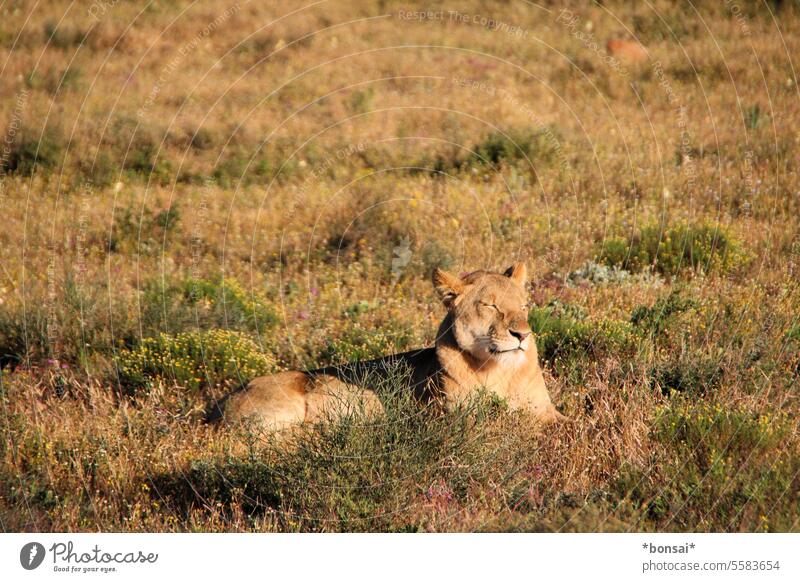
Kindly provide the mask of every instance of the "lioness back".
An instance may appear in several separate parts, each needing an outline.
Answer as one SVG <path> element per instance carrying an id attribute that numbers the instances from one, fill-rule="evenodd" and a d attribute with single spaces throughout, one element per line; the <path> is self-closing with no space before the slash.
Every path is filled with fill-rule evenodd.
<path id="1" fill-rule="evenodd" d="M 348 410 L 361 409 L 370 414 L 383 410 L 375 390 L 386 381 L 393 382 L 401 381 L 419 400 L 428 401 L 435 397 L 435 383 L 439 369 L 434 348 L 425 348 L 371 360 L 321 368 L 307 371 L 291 371 L 255 378 L 244 388 L 231 394 L 217 404 L 208 420 L 224 419 L 232 422 L 248 419 L 255 420 L 270 429 L 280 430 L 303 422 L 316 422 L 334 413 L 341 413 Z"/>

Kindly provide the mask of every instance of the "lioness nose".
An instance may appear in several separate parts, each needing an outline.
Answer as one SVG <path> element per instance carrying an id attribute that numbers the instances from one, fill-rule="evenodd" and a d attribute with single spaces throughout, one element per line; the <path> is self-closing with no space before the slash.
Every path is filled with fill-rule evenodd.
<path id="1" fill-rule="evenodd" d="M 511 335 L 515 337 L 521 342 L 531 334 L 531 331 L 521 331 L 509 330 Z"/>

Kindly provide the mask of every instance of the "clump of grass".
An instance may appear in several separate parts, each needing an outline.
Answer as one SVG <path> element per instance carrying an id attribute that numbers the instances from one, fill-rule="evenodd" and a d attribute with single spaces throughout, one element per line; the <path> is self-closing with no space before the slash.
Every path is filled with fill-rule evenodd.
<path id="1" fill-rule="evenodd" d="M 214 147 L 216 140 L 214 133 L 206 127 L 200 127 L 191 135 L 190 144 L 192 148 L 203 151 L 212 149 Z"/>
<path id="2" fill-rule="evenodd" d="M 73 25 L 67 24 L 59 24 L 53 21 L 47 21 L 43 27 L 43 36 L 48 45 L 60 49 L 69 49 L 76 46 L 82 45 L 88 36 L 88 32 Z"/>
<path id="3" fill-rule="evenodd" d="M 13 368 L 29 359 L 36 361 L 44 358 L 48 355 L 47 320 L 47 315 L 43 309 L 29 308 L 26 313 L 22 305 L 15 304 L 11 305 L 6 304 L 0 311 L 0 369 L 7 367 Z"/>
<path id="4" fill-rule="evenodd" d="M 469 161 L 471 165 L 483 163 L 489 163 L 494 165 L 515 163 L 542 162 L 550 162 L 557 151 L 557 138 L 552 129 L 539 129 L 523 128 L 510 130 L 504 133 L 494 132 L 486 136 L 484 140 L 474 145 L 472 157 Z"/>
<path id="5" fill-rule="evenodd" d="M 36 170 L 52 170 L 60 164 L 64 155 L 64 145 L 59 133 L 51 129 L 47 129 L 41 136 L 28 133 L 22 135 L 11 147 L 8 155 L 3 158 L 2 170 L 6 173 L 27 176 L 33 175 Z"/>
<path id="6" fill-rule="evenodd" d="M 386 415 L 373 419 L 357 412 L 323 422 L 292 437 L 292 446 L 251 447 L 248 456 L 215 458 L 190 462 L 188 471 L 156 478 L 154 494 L 179 507 L 236 507 L 255 518 L 269 517 L 272 526 L 283 531 L 416 531 L 477 507 L 499 507 L 513 491 L 526 490 L 528 473 L 533 467 L 533 441 L 521 441 L 512 434 L 497 431 L 508 419 L 502 405 L 483 394 L 447 413 L 421 408 L 400 385 L 399 375 L 382 380 L 376 379 Z M 474 495 L 477 490 L 491 485 L 492 490 L 504 492 L 494 495 Z M 488 449 L 483 443 L 494 434 L 494 445 Z"/>
<path id="7" fill-rule="evenodd" d="M 40 89 L 45 91 L 54 96 L 58 93 L 62 93 L 76 89 L 79 87 L 84 72 L 79 67 L 71 66 L 63 70 L 51 66 L 46 69 L 30 74 L 26 79 L 26 86 L 31 89 L 35 90 Z"/>
<path id="8" fill-rule="evenodd" d="M 364 113 L 371 108 L 375 93 L 373 88 L 371 87 L 364 90 L 355 91 L 351 96 L 349 102 L 350 110 L 357 114 Z"/>
<path id="9" fill-rule="evenodd" d="M 181 332 L 190 329 L 201 329 L 222 328 L 246 332 L 260 332 L 277 324 L 278 318 L 274 308 L 259 290 L 246 290 L 237 280 L 229 277 L 225 279 L 191 279 L 165 284 L 160 281 L 151 281 L 146 285 L 142 300 L 142 325 L 146 334 L 154 334 L 161 331 L 170 332 Z"/>
<path id="10" fill-rule="evenodd" d="M 151 180 L 157 183 L 168 183 L 172 177 L 172 166 L 170 161 L 166 159 L 164 154 L 159 152 L 159 147 L 155 140 L 143 133 L 137 135 L 126 154 L 124 169 L 136 176 Z"/>
<path id="11" fill-rule="evenodd" d="M 723 376 L 723 369 L 719 361 L 711 358 L 699 359 L 695 357 L 690 360 L 684 359 L 677 361 L 659 363 L 653 367 L 650 373 L 650 377 L 663 394 L 668 395 L 674 392 L 686 393 L 695 396 L 702 396 L 719 386 Z"/>
<path id="12" fill-rule="evenodd" d="M 40 365 L 46 360 L 54 360 L 72 367 L 80 366 L 88 372 L 98 365 L 103 366 L 105 358 L 111 355 L 120 342 L 131 340 L 134 336 L 135 320 L 132 316 L 129 298 L 124 296 L 111 298 L 104 296 L 104 288 L 79 284 L 74 272 L 68 271 L 61 277 L 57 277 L 59 291 L 53 301 L 25 302 L 14 296 L 3 303 L 0 313 L 0 366 L 15 367 L 20 364 Z"/>
<path id="13" fill-rule="evenodd" d="M 759 104 L 757 102 L 755 105 L 748 107 L 745 113 L 745 124 L 749 130 L 756 130 L 764 120 L 764 116 Z"/>
<path id="14" fill-rule="evenodd" d="M 161 381 L 181 386 L 190 391 L 220 387 L 235 387 L 246 383 L 254 377 L 275 371 L 276 367 L 273 358 L 262 352 L 250 338 L 240 333 L 226 330 L 213 330 L 206 332 L 185 332 L 172 336 L 165 334 L 143 340 L 140 345 L 131 350 L 123 350 L 117 357 L 116 363 L 121 385 L 129 391 L 137 391 Z"/>
<path id="15" fill-rule="evenodd" d="M 742 524 L 757 523 L 761 529 L 791 529 L 793 516 L 797 515 L 800 484 L 800 458 L 797 451 L 784 446 L 793 432 L 791 419 L 783 412 L 757 413 L 726 403 L 698 402 L 682 397 L 675 397 L 657 413 L 654 423 L 654 437 L 665 447 L 664 458 L 658 461 L 659 475 L 641 476 L 638 484 L 632 486 L 631 495 L 644 501 L 648 509 L 647 515 L 659 528 L 672 529 L 694 528 L 698 530 L 739 531 Z"/>
<path id="16" fill-rule="evenodd" d="M 558 371 L 563 372 L 582 362 L 613 355 L 618 356 L 630 350 L 634 344 L 634 336 L 632 328 L 627 322 L 610 320 L 590 321 L 579 308 L 554 301 L 545 307 L 532 309 L 529 313 L 529 323 L 535 335 L 540 357 Z"/>
<path id="17" fill-rule="evenodd" d="M 697 307 L 697 302 L 683 297 L 680 290 L 673 289 L 670 293 L 656 300 L 653 306 L 641 305 L 634 309 L 631 316 L 631 322 L 641 333 L 654 338 L 662 334 L 677 316 Z"/>
<path id="18" fill-rule="evenodd" d="M 376 358 L 395 352 L 410 349 L 415 338 L 412 330 L 406 325 L 399 322 L 377 329 L 368 326 L 364 323 L 356 321 L 346 326 L 340 335 L 327 341 L 324 346 L 316 355 L 316 361 L 321 365 L 342 363 Z"/>
<path id="19" fill-rule="evenodd" d="M 632 238 L 614 237 L 604 240 L 598 251 L 597 260 L 608 265 L 621 267 L 633 272 L 639 272 L 651 268 L 664 275 L 676 275 L 684 271 L 728 273 L 743 265 L 747 260 L 747 255 L 741 244 L 726 228 L 710 223 L 700 224 L 681 224 L 665 229 L 657 225 L 643 227 Z"/>

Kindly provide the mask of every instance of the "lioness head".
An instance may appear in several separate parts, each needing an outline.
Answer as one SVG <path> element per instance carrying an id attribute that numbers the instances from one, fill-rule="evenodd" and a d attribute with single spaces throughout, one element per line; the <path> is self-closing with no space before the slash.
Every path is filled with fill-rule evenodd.
<path id="1" fill-rule="evenodd" d="M 517 262 L 502 274 L 482 271 L 475 272 L 460 278 L 439 269 L 434 272 L 433 281 L 436 290 L 449 312 L 448 323 L 458 346 L 480 361 L 500 361 L 506 363 L 524 362 L 526 351 L 535 346 L 531 337 L 532 331 L 528 324 L 527 294 L 525 288 L 527 274 L 525 265 Z"/>

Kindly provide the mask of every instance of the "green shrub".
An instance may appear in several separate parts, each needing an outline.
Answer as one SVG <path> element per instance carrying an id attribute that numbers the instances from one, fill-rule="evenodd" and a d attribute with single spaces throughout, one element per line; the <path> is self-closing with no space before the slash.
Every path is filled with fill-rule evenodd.
<path id="1" fill-rule="evenodd" d="M 674 392 L 682 392 L 697 396 L 704 395 L 720 385 L 723 375 L 723 368 L 718 361 L 711 359 L 698 359 L 695 355 L 692 359 L 669 362 L 665 362 L 658 364 L 651 369 L 650 377 L 663 394 L 670 394 Z"/>
<path id="2" fill-rule="evenodd" d="M 740 244 L 726 229 L 712 224 L 699 224 L 695 225 L 681 224 L 665 230 L 656 225 L 644 227 L 630 239 L 615 237 L 604 240 L 598 251 L 597 260 L 609 265 L 622 267 L 630 271 L 641 271 L 651 267 L 662 274 L 675 275 L 684 269 L 705 272 L 717 271 L 725 274 L 739 267 L 748 259 Z"/>
<path id="3" fill-rule="evenodd" d="M 113 228 L 108 243 L 110 252 L 146 254 L 157 252 L 163 252 L 173 241 L 179 226 L 181 217 L 180 210 L 177 204 L 154 213 L 151 209 L 131 206 L 126 206 L 117 210 L 113 218 Z"/>
<path id="4" fill-rule="evenodd" d="M 631 323 L 642 333 L 648 336 L 655 337 L 662 334 L 677 316 L 697 306 L 697 302 L 682 297 L 680 290 L 672 290 L 669 294 L 656 300 L 653 306 L 642 305 L 635 308 L 631 316 Z"/>
<path id="5" fill-rule="evenodd" d="M 231 327 L 254 330 L 275 325 L 278 321 L 278 317 L 273 307 L 269 305 L 263 294 L 254 290 L 245 290 L 236 279 L 227 278 L 214 281 L 209 280 L 189 279 L 182 285 L 184 295 L 190 303 L 209 305 L 216 310 L 218 316 L 221 315 L 226 327 Z"/>
<path id="6" fill-rule="evenodd" d="M 43 34 L 45 42 L 50 46 L 60 49 L 69 49 L 83 44 L 88 36 L 88 32 L 82 29 L 72 25 L 62 23 L 59 27 L 59 23 L 52 21 L 47 21 L 43 27 Z"/>
<path id="7" fill-rule="evenodd" d="M 529 323 L 535 335 L 540 357 L 546 362 L 554 366 L 557 372 L 562 372 L 583 360 L 620 355 L 631 349 L 634 344 L 634 336 L 630 325 L 626 322 L 609 320 L 591 321 L 576 307 L 562 304 L 558 302 L 551 302 L 547 307 L 535 308 L 529 312 Z"/>
<path id="8" fill-rule="evenodd" d="M 687 398 L 676 397 L 658 412 L 654 424 L 654 436 L 665 448 L 665 458 L 658 461 L 660 475 L 647 479 L 634 489 L 634 493 L 642 494 L 651 507 L 650 515 L 663 527 L 671 529 L 713 529 L 717 531 L 739 531 L 742 524 L 760 524 L 762 529 L 770 529 L 769 520 L 782 521 L 771 526 L 778 529 L 792 529 L 792 521 L 797 514 L 800 485 L 800 457 L 797 450 L 785 446 L 795 426 L 786 413 L 759 413 L 746 410 L 731 404 L 697 403 Z M 653 491 L 641 491 L 640 486 L 651 487 Z"/>
<path id="9" fill-rule="evenodd" d="M 200 127 L 194 133 L 191 137 L 190 144 L 192 148 L 199 150 L 209 150 L 213 148 L 215 144 L 215 137 L 212 131 L 206 128 Z"/>
<path id="10" fill-rule="evenodd" d="M 146 286 L 142 298 L 141 322 L 146 335 L 154 335 L 159 332 L 178 332 L 190 329 L 205 329 L 220 328 L 258 333 L 275 325 L 279 319 L 273 307 L 259 291 L 243 289 L 239 282 L 231 278 L 211 280 L 190 278 L 180 282 L 165 284 L 159 280 L 150 281 Z"/>
<path id="11" fill-rule="evenodd" d="M 64 146 L 59 134 L 53 130 L 47 130 L 40 136 L 22 135 L 13 145 L 5 160 L 2 168 L 4 172 L 27 176 L 32 176 L 37 168 L 50 170 L 58 166 L 62 161 L 64 154 Z"/>
<path id="12" fill-rule="evenodd" d="M 76 66 L 72 66 L 63 70 L 54 66 L 51 66 L 47 68 L 30 74 L 26 79 L 26 86 L 32 89 L 45 91 L 52 95 L 78 89 L 83 77 L 83 70 Z"/>
<path id="13" fill-rule="evenodd" d="M 166 155 L 164 150 L 160 151 L 158 145 L 149 137 L 142 135 L 135 139 L 126 155 L 124 167 L 127 171 L 158 183 L 168 183 L 172 176 L 172 166 L 169 160 L 164 157 Z"/>
<path id="14" fill-rule="evenodd" d="M 132 178 L 141 178 L 161 184 L 169 183 L 173 176 L 172 164 L 167 157 L 167 145 L 164 138 L 168 134 L 165 130 L 142 123 L 142 120 L 135 117 L 122 116 L 113 118 L 109 131 L 105 132 L 101 148 Z"/>
<path id="15" fill-rule="evenodd" d="M 374 378 L 386 412 L 376 419 L 357 412 L 311 426 L 292 437 L 292 446 L 251 446 L 249 455 L 192 461 L 187 471 L 155 478 L 155 489 L 163 501 L 183 508 L 237 507 L 250 516 L 269 516 L 280 531 L 418 531 L 437 518 L 446 520 L 479 507 L 498 511 L 514 492 L 528 490 L 529 476 L 537 463 L 530 444 L 499 428 L 507 417 L 501 405 L 482 394 L 452 411 L 437 413 L 433 408 L 421 408 L 400 385 L 399 376 L 381 380 Z M 486 438 L 491 438 L 492 446 L 486 447 Z M 252 444 L 251 434 L 244 437 Z"/>
<path id="16" fill-rule="evenodd" d="M 254 377 L 274 371 L 276 367 L 273 359 L 261 351 L 256 343 L 241 333 L 223 330 L 213 330 L 208 332 L 186 332 L 172 336 L 165 334 L 143 340 L 140 345 L 131 350 L 123 350 L 117 357 L 117 368 L 121 385 L 125 388 L 133 391 L 146 387 L 159 380 L 176 384 L 194 391 L 206 388 L 221 387 L 233 387 L 244 384 Z"/>
<path id="17" fill-rule="evenodd" d="M 482 141 L 473 146 L 473 153 L 470 163 L 488 163 L 496 165 L 503 163 L 524 162 L 525 164 L 529 160 L 534 163 L 551 161 L 557 150 L 557 138 L 551 129 L 526 129 L 510 130 L 504 133 L 498 132 L 491 133 Z"/>
<path id="18" fill-rule="evenodd" d="M 422 158 L 412 165 L 418 169 L 410 171 L 415 174 L 421 168 L 428 168 L 437 174 L 479 166 L 489 165 L 497 167 L 503 165 L 519 165 L 526 168 L 530 163 L 547 163 L 552 161 L 558 149 L 559 137 L 555 130 L 549 127 L 536 129 L 531 128 L 513 129 L 503 132 L 498 131 L 490 133 L 470 148 L 471 152 L 467 155 L 462 148 L 440 148 L 436 151 L 422 153 Z"/>
<path id="19" fill-rule="evenodd" d="M 87 183 L 99 188 L 107 187 L 117 181 L 120 170 L 115 160 L 105 150 L 101 150 L 95 154 L 90 151 L 86 151 L 79 156 L 78 166 L 83 183 L 77 187 L 82 188 Z"/>
<path id="20" fill-rule="evenodd" d="M 396 322 L 377 329 L 367 326 L 359 321 L 347 325 L 339 336 L 328 340 L 324 346 L 316 355 L 316 360 L 320 365 L 335 364 L 371 359 L 412 348 L 414 337 L 412 330 L 406 325 Z"/>

